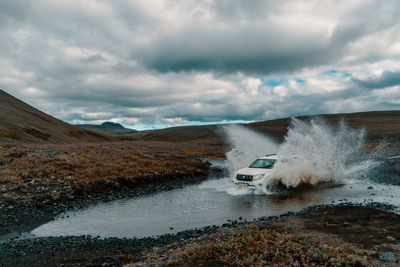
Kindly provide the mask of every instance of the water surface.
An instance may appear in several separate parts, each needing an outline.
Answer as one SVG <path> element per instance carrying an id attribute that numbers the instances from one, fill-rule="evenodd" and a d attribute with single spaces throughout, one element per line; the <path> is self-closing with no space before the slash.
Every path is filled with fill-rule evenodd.
<path id="1" fill-rule="evenodd" d="M 229 178 L 220 178 L 206 181 L 200 184 L 187 186 L 182 188 L 162 192 L 152 195 L 120 200 L 109 203 L 103 203 L 77 211 L 68 212 L 59 216 L 54 220 L 33 230 L 32 234 L 37 237 L 79 235 L 88 235 L 104 237 L 117 237 L 122 238 L 143 237 L 159 235 L 167 233 L 175 233 L 183 230 L 192 229 L 209 225 L 222 224 L 230 220 L 237 220 L 241 218 L 250 220 L 264 216 L 278 215 L 290 211 L 299 211 L 311 205 L 347 202 L 361 203 L 372 201 L 396 205 L 400 205 L 400 187 L 375 184 L 365 181 L 349 181 L 346 185 L 322 189 L 316 189 L 298 192 L 284 196 L 274 195 L 256 194 L 250 191 L 236 189 L 232 184 Z M 374 189 L 368 189 L 371 185 Z"/>

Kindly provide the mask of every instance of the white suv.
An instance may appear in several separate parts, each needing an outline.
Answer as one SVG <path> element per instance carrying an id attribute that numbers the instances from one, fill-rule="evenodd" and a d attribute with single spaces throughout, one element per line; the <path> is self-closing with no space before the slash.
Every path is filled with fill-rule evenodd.
<path id="1" fill-rule="evenodd" d="M 249 167 L 241 169 L 235 172 L 233 176 L 233 180 L 234 184 L 240 187 L 244 187 L 254 189 L 263 189 L 267 182 L 268 177 L 271 173 L 275 164 L 278 160 L 277 154 L 270 154 L 263 157 L 261 157 L 255 160 Z"/>

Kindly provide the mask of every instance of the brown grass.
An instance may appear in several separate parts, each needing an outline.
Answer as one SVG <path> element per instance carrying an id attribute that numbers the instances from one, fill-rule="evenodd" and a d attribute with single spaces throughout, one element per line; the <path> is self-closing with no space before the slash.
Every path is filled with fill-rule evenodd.
<path id="1" fill-rule="evenodd" d="M 17 137 L 17 135 L 13 132 L 9 130 L 5 129 L 0 129 L 0 137 L 7 138 L 16 139 Z"/>
<path id="2" fill-rule="evenodd" d="M 335 248 L 325 243 L 314 241 L 308 238 L 300 237 L 284 232 L 278 232 L 266 229 L 261 229 L 255 224 L 237 229 L 220 229 L 217 233 L 202 237 L 183 246 L 178 246 L 160 254 L 154 253 L 148 254 L 145 262 L 128 265 L 126 266 L 139 266 L 143 265 L 150 266 L 368 266 L 366 259 L 367 257 L 360 252 Z"/>
<path id="3" fill-rule="evenodd" d="M 136 181 L 145 179 L 148 177 L 173 176 L 177 174 L 198 173 L 205 170 L 205 164 L 196 158 L 216 154 L 208 147 L 179 143 L 157 142 L 121 142 L 119 143 L 93 143 L 74 145 L 26 145 L 22 146 L 6 145 L 0 146 L 0 159 L 6 164 L 0 167 L 0 188 L 5 187 L 7 191 L 0 192 L 0 198 L 13 196 L 13 198 L 24 197 L 26 193 L 20 193 L 20 188 L 32 193 L 45 195 L 53 190 L 64 191 L 61 187 L 69 185 L 75 187 L 107 181 L 122 180 Z"/>
<path id="4" fill-rule="evenodd" d="M 61 178 L 69 177 L 77 180 L 90 182 L 106 178 L 119 177 L 125 177 L 150 174 L 157 172 L 164 173 L 181 169 L 185 163 L 192 161 L 195 156 L 199 156 L 202 152 L 192 152 L 193 148 L 178 144 L 168 144 L 160 142 L 138 142 L 134 143 L 87 144 L 80 145 L 34 146 L 16 146 L 0 147 L 0 158 L 7 163 L 0 171 L 0 181 L 8 181 L 11 179 L 22 180 L 21 176 L 29 176 L 34 179 L 39 178 L 50 178 L 54 176 Z"/>

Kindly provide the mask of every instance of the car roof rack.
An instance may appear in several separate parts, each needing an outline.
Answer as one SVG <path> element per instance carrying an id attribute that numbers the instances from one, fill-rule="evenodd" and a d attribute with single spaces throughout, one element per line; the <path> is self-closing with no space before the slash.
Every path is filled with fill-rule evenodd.
<path id="1" fill-rule="evenodd" d="M 271 153 L 273 154 L 269 154 L 265 155 L 266 157 L 271 156 L 278 155 L 275 153 Z"/>

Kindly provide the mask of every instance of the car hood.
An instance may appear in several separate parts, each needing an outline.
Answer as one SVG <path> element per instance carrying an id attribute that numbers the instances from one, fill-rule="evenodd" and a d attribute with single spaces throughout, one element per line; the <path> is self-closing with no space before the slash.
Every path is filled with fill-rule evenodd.
<path id="1" fill-rule="evenodd" d="M 272 172 L 272 169 L 254 168 L 244 168 L 237 171 L 236 174 L 253 175 L 262 174 L 266 174 Z"/>

